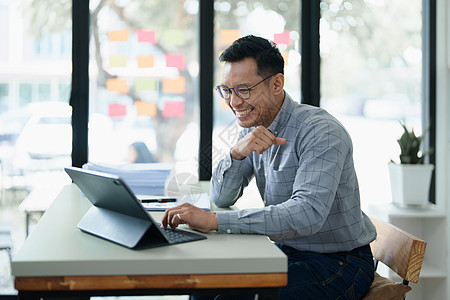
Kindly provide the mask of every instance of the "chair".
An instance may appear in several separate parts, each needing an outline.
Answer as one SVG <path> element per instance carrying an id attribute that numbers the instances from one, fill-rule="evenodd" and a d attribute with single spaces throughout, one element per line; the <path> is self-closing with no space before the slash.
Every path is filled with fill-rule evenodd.
<path id="1" fill-rule="evenodd" d="M 417 283 L 418 281 L 427 243 L 420 239 L 390 224 L 371 218 L 377 230 L 377 238 L 371 244 L 371 248 L 377 265 L 380 260 L 403 279 L 402 283 L 383 277 L 377 273 L 369 291 L 363 299 L 368 300 L 390 299 L 393 300 L 400 299 L 405 299 L 407 293 L 412 289 L 408 284 L 410 282 Z"/>

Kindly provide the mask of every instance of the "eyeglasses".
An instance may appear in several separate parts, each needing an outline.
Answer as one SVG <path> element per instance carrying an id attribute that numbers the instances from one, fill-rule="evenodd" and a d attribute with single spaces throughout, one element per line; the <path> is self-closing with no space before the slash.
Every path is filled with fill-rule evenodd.
<path id="1" fill-rule="evenodd" d="M 245 100 L 246 99 L 250 98 L 251 94 L 250 95 L 250 91 L 263 82 L 271 77 L 275 75 L 276 74 L 274 74 L 265 78 L 259 82 L 254 85 L 250 87 L 244 84 L 239 84 L 232 88 L 230 88 L 224 85 L 220 85 L 216 87 L 216 90 L 220 96 L 226 100 L 228 100 L 231 98 L 232 90 L 234 90 L 235 94 L 240 98 Z"/>

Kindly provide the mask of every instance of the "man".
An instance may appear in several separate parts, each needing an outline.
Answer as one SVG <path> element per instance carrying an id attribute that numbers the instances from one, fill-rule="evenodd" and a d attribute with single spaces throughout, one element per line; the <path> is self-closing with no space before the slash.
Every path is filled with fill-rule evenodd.
<path id="1" fill-rule="evenodd" d="M 265 39 L 253 36 L 247 36 L 237 40 L 221 54 L 220 60 L 225 62 L 223 73 L 223 84 L 217 87 L 217 91 L 225 100 L 235 115 L 239 124 L 243 128 L 236 143 L 215 170 L 211 180 L 211 198 L 218 207 L 227 207 L 234 204 L 250 181 L 254 177 L 265 206 L 264 208 L 229 211 L 207 212 L 190 205 L 183 205 L 166 211 L 161 226 L 175 228 L 180 224 L 188 224 L 190 228 L 205 232 L 212 230 L 227 233 L 243 233 L 264 234 L 273 240 L 288 257 L 288 285 L 281 289 L 281 299 L 361 299 L 369 289 L 374 276 L 373 259 L 369 244 L 376 236 L 375 228 L 366 215 L 361 211 L 358 184 L 353 163 L 351 138 L 340 123 L 323 109 L 296 103 L 284 92 L 284 61 L 277 47 Z"/>

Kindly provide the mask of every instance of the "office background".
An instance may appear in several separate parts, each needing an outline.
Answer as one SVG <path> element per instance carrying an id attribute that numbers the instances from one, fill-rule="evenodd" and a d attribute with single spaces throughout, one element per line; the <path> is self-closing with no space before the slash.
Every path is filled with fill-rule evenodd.
<path id="1" fill-rule="evenodd" d="M 12 221 L 15 228 L 22 227 L 18 205 L 31 191 L 67 183 L 67 178 L 60 171 L 62 166 L 89 161 L 112 164 L 125 164 L 128 146 L 135 141 L 144 141 L 158 161 L 174 163 L 178 171 L 194 183 L 199 179 L 208 179 L 210 172 L 236 139 L 238 129 L 232 115 L 213 91 L 213 86 L 221 82 L 221 67 L 217 59 L 220 52 L 236 38 L 246 34 L 261 35 L 277 42 L 286 60 L 286 91 L 301 102 L 322 106 L 338 117 L 352 135 L 355 149 L 355 161 L 360 182 L 363 208 L 372 203 L 389 203 L 391 199 L 387 163 L 399 153 L 396 142 L 402 130 L 397 120 L 404 120 L 418 132 L 431 123 L 431 129 L 427 143 L 437 150 L 431 160 L 436 164 L 432 201 L 447 211 L 448 156 L 450 136 L 448 120 L 449 40 L 449 2 L 444 0 L 384 1 L 380 0 L 352 1 L 211 1 L 114 1 L 59 1 L 51 5 L 45 1 L 15 1 L 1 0 L 0 5 L 0 36 L 4 42 L 0 50 L 0 145 L 2 195 L 0 201 L 2 219 Z M 24 237 L 19 229 L 14 242 L 19 246 Z M 73 153 L 71 116 L 75 117 Z M 250 194 L 256 205 L 260 205 L 258 194 Z"/>

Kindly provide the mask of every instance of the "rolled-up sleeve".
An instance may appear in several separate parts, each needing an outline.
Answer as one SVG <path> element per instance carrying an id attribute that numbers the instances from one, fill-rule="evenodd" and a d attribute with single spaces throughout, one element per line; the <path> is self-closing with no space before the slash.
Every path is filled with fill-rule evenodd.
<path id="1" fill-rule="evenodd" d="M 218 207 L 228 207 L 232 205 L 241 197 L 243 190 L 248 184 L 252 177 L 251 167 L 249 168 L 250 163 L 248 157 L 243 160 L 234 160 L 229 153 L 222 161 L 220 161 L 212 176 L 210 193 L 211 199 Z"/>

